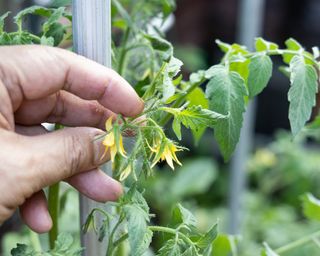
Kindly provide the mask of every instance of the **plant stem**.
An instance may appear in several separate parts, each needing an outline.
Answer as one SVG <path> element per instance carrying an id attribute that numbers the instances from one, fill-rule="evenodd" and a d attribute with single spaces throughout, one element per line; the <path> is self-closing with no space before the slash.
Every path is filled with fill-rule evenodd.
<path id="1" fill-rule="evenodd" d="M 113 254 L 115 247 L 113 243 L 113 238 L 115 233 L 117 229 L 123 221 L 124 219 L 120 216 L 119 220 L 118 221 L 114 227 L 109 237 L 108 246 L 107 253 L 106 251 L 106 256 L 110 256 L 113 255 Z"/>
<path id="2" fill-rule="evenodd" d="M 297 240 L 293 242 L 283 246 L 275 250 L 275 252 L 279 254 L 282 253 L 289 251 L 295 248 L 313 241 L 314 238 L 320 236 L 320 231 L 318 231 L 314 233 Z"/>
<path id="3" fill-rule="evenodd" d="M 28 36 L 37 43 L 40 43 L 41 42 L 41 38 L 33 34 L 29 33 L 28 32 Z M 9 34 L 10 36 L 21 35 L 23 34 L 23 31 L 19 31 L 17 32 L 13 32 Z"/>
<path id="4" fill-rule="evenodd" d="M 180 232 L 175 229 L 170 228 L 166 227 L 158 226 L 149 226 L 148 228 L 152 231 L 159 232 L 170 233 L 168 234 L 176 235 L 180 236 L 186 243 L 192 246 L 194 246 L 194 244 L 187 236 Z"/>
<path id="5" fill-rule="evenodd" d="M 124 241 L 128 238 L 128 233 L 127 233 L 123 235 L 117 240 L 113 243 L 114 248 L 115 248 Z"/>
<path id="6" fill-rule="evenodd" d="M 271 56 L 276 55 L 290 54 L 293 55 L 303 55 L 303 57 L 311 61 L 319 68 L 319 63 L 314 59 L 306 54 L 306 52 L 302 52 L 290 50 L 284 49 L 278 49 L 276 50 L 269 50 L 265 51 L 267 54 Z M 250 54 L 245 54 L 244 57 L 246 57 L 246 58 L 254 56 L 256 53 L 248 53 Z"/>
<path id="7" fill-rule="evenodd" d="M 131 31 L 130 27 L 128 27 L 125 32 L 122 42 L 122 45 L 120 53 L 118 69 L 118 73 L 121 75 L 123 75 L 123 71 L 126 57 L 127 51 L 126 47 L 129 37 Z"/>
<path id="8" fill-rule="evenodd" d="M 152 81 L 149 87 L 146 91 L 142 97 L 145 101 L 147 96 L 148 98 L 149 96 L 154 94 L 154 90 L 155 90 L 156 83 L 162 73 L 166 67 L 168 63 L 167 62 L 163 62 L 162 66 L 161 67 Z"/>
<path id="9" fill-rule="evenodd" d="M 53 224 L 51 229 L 49 232 L 49 239 L 50 249 L 53 249 L 55 245 L 55 242 L 57 238 L 58 234 L 59 211 L 59 193 L 60 185 L 61 184 L 57 183 L 49 187 L 48 202 L 48 206 L 49 212 L 51 216 Z"/>

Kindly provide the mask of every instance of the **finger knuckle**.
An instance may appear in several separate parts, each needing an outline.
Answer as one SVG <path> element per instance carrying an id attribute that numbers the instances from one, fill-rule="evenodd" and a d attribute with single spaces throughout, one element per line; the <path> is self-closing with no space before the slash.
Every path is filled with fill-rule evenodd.
<path id="1" fill-rule="evenodd" d="M 64 140 L 65 148 L 65 152 L 66 152 L 64 156 L 65 157 L 64 161 L 66 164 L 65 169 L 66 167 L 66 173 L 70 176 L 76 173 L 81 169 L 83 160 L 85 156 L 85 153 L 83 149 L 85 145 L 84 144 L 82 139 L 76 134 L 71 132 L 70 136 L 66 136 Z"/>

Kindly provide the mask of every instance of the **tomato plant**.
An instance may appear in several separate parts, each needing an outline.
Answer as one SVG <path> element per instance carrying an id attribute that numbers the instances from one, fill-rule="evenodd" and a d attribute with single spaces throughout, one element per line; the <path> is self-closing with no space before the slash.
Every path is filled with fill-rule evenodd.
<path id="1" fill-rule="evenodd" d="M 319 49 L 315 46 L 310 54 L 295 40 L 291 38 L 285 42 L 286 47 L 282 49 L 276 44 L 260 38 L 256 39 L 255 50 L 251 51 L 239 44 L 229 44 L 216 40 L 217 45 L 225 55 L 219 63 L 205 70 L 200 70 L 185 78 L 180 73 L 182 62 L 174 56 L 174 48 L 170 42 L 165 39 L 160 27 L 150 25 L 155 16 L 163 22 L 175 9 L 174 0 L 149 1 L 143 0 L 127 1 L 112 0 L 113 45 L 113 68 L 128 80 L 145 102 L 145 108 L 142 114 L 133 118 L 126 118 L 120 115 L 114 120 L 110 119 L 106 120 L 106 133 L 99 138 L 106 149 L 106 153 L 110 153 L 114 177 L 123 182 L 127 192 L 115 203 L 108 203 L 113 210 L 93 209 L 83 227 L 83 233 L 93 228 L 99 235 L 99 240 L 108 239 L 107 255 L 122 255 L 121 248 L 125 242 L 130 245 L 130 255 L 142 255 L 148 248 L 155 233 L 163 233 L 166 238 L 156 255 L 218 255 L 217 237 L 218 233 L 216 222 L 204 234 L 196 228 L 196 219 L 191 212 L 178 203 L 173 211 L 171 222 L 166 226 L 152 226 L 152 214 L 141 190 L 141 180 L 152 176 L 157 163 L 164 161 L 174 170 L 176 165 L 182 165 L 179 159 L 179 152 L 187 150 L 180 142 L 183 128 L 191 130 L 195 140 L 199 140 L 207 128 L 213 129 L 213 135 L 218 144 L 225 162 L 229 160 L 239 140 L 243 119 L 243 115 L 250 101 L 266 87 L 272 75 L 273 69 L 272 56 L 282 56 L 284 65 L 280 70 L 290 78 L 290 88 L 288 92 L 289 108 L 289 117 L 293 137 L 297 136 L 304 128 L 310 118 L 312 109 L 315 105 L 318 90 L 319 56 Z M 14 32 L 4 32 L 4 23 L 9 13 L 0 16 L 0 45 L 25 44 L 40 44 L 54 46 L 59 46 L 62 42 L 71 38 L 70 25 L 61 23 L 62 18 L 72 22 L 72 18 L 65 7 L 49 8 L 35 6 L 19 12 L 14 18 L 18 29 Z M 50 252 L 42 253 L 22 244 L 12 250 L 12 255 L 80 255 L 83 249 L 73 249 L 70 236 L 53 234 Z M 40 34 L 32 34 L 23 27 L 23 19 L 29 15 L 38 15 L 44 19 Z M 320 203 L 309 193 L 304 200 L 304 208 L 307 216 L 314 218 L 319 211 Z M 130 148 L 124 143 L 126 134 L 134 134 L 134 140 Z M 169 138 L 165 128 L 171 122 L 175 138 Z M 278 255 L 266 245 L 262 255 Z M 103 217 L 102 223 L 96 223 L 95 218 L 96 214 Z M 283 247 L 278 253 L 284 252 Z M 312 125 L 317 127 L 317 122 Z"/>

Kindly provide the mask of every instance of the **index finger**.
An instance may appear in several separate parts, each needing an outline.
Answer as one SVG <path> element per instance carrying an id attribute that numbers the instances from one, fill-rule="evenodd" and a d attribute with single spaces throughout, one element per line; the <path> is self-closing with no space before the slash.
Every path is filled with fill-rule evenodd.
<path id="1" fill-rule="evenodd" d="M 66 90 L 86 100 L 97 100 L 100 104 L 114 112 L 122 114 L 126 116 L 134 116 L 140 113 L 143 109 L 143 102 L 138 96 L 132 87 L 116 72 L 88 59 L 68 51 L 52 47 L 36 46 L 11 46 L 0 48 L 0 57 L 1 79 L 7 87 L 15 110 L 19 107 L 23 100 L 35 100 L 52 94 L 60 90 Z"/>

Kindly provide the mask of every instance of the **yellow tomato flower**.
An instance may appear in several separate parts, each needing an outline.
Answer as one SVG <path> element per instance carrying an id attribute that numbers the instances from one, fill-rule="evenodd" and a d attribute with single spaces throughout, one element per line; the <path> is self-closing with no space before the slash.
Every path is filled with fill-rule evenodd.
<path id="1" fill-rule="evenodd" d="M 106 131 L 109 132 L 105 137 L 102 143 L 106 147 L 105 151 L 105 155 L 108 151 L 109 149 L 110 153 L 110 157 L 112 162 L 114 162 L 115 156 L 118 152 L 119 153 L 123 156 L 126 157 L 126 153 L 123 144 L 123 139 L 121 134 L 119 134 L 119 147 L 117 147 L 115 137 L 114 131 L 112 131 L 112 117 L 111 117 L 106 121 L 105 128 L 106 126 Z"/>
<path id="2" fill-rule="evenodd" d="M 166 160 L 167 164 L 174 170 L 174 166 L 173 161 L 174 161 L 181 166 L 182 165 L 180 161 L 178 159 L 176 155 L 176 152 L 184 150 L 183 149 L 183 148 L 176 145 L 171 140 L 167 139 L 163 142 L 156 142 L 153 147 L 149 146 L 151 151 L 155 154 L 155 157 L 153 163 L 151 167 L 155 166 L 157 162 Z M 163 150 L 162 151 L 162 152 L 159 151 Z"/>

